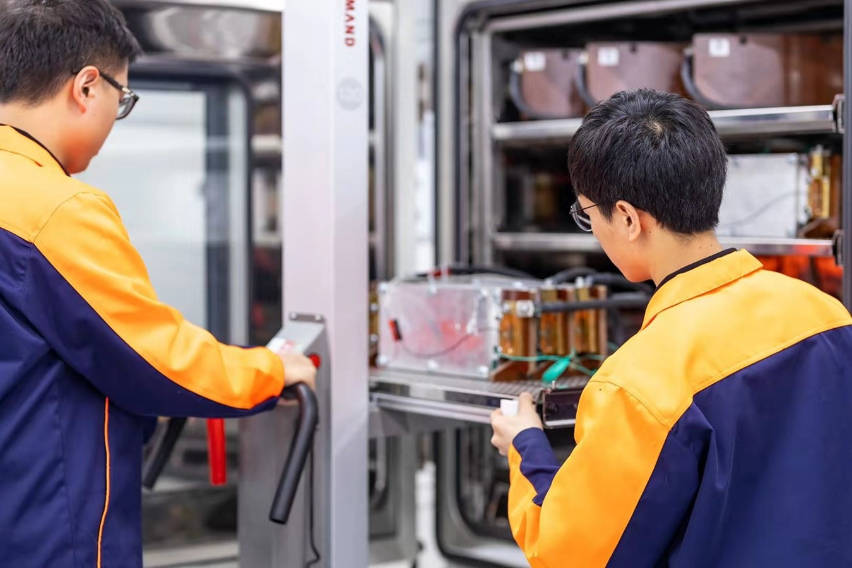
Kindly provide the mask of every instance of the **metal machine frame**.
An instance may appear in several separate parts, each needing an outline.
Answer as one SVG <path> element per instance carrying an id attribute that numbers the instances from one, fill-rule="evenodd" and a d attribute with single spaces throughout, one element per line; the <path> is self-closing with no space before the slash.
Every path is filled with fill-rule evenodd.
<path id="1" fill-rule="evenodd" d="M 316 527 L 321 527 L 320 548 L 324 565 L 366 566 L 368 557 L 367 534 L 367 438 L 368 416 L 367 371 L 367 215 L 367 108 L 367 56 L 369 37 L 366 1 L 299 0 L 288 3 L 284 26 L 283 62 L 284 104 L 284 153 L 287 158 L 282 208 L 284 239 L 284 310 L 320 314 L 328 321 L 330 384 L 317 386 L 320 403 L 320 430 L 314 452 L 323 466 L 314 471 Z M 296 548 L 274 556 L 278 565 L 302 565 L 307 557 Z"/>
<path id="2" fill-rule="evenodd" d="M 601 0 L 594 2 L 540 0 L 530 1 L 504 0 L 450 2 L 440 22 L 439 51 L 439 104 L 441 111 L 437 144 L 438 244 L 441 262 L 491 264 L 504 252 L 548 254 L 553 253 L 596 254 L 602 252 L 592 235 L 500 233 L 497 226 L 494 149 L 533 141 L 549 143 L 566 141 L 580 124 L 579 120 L 543 120 L 526 123 L 499 123 L 493 114 L 494 63 L 491 48 L 493 35 L 520 29 L 531 29 L 621 17 L 681 11 L 692 8 L 771 4 L 773 0 Z M 767 255 L 835 256 L 844 268 L 843 297 L 847 307 L 852 308 L 852 206 L 852 148 L 843 128 L 852 118 L 850 108 L 841 98 L 831 105 L 752 110 L 716 111 L 710 113 L 722 136 L 757 133 L 764 135 L 803 134 L 842 134 L 844 171 L 842 197 L 844 207 L 841 233 L 835 241 L 800 239 L 724 239 L 725 244 Z M 477 566 L 483 559 L 478 551 L 487 550 L 489 539 L 473 538 L 454 507 L 452 484 L 457 456 L 446 448 L 452 438 L 443 434 L 438 458 L 450 464 L 439 475 L 441 489 L 438 531 L 445 553 L 453 557 L 460 552 Z M 846 40 L 844 64 L 845 78 L 844 93 L 852 92 L 852 49 Z M 852 0 L 844 0 L 844 37 L 852 37 Z M 455 419 L 467 414 L 469 422 L 478 422 L 479 408 L 454 408 Z M 410 398 L 394 403 L 410 412 L 422 412 Z"/>
<path id="3" fill-rule="evenodd" d="M 471 124 L 473 166 L 468 172 L 464 158 L 467 148 L 458 147 L 459 193 L 460 209 L 469 211 L 472 226 L 469 237 L 464 231 L 459 236 L 459 253 L 469 250 L 477 263 L 492 263 L 496 251 L 542 252 L 546 251 L 601 252 L 594 236 L 570 234 L 521 234 L 497 232 L 493 151 L 495 146 L 532 142 L 555 142 L 567 140 L 580 125 L 581 119 L 551 120 L 522 123 L 497 123 L 493 116 L 492 37 L 501 32 L 534 29 L 640 15 L 666 14 L 692 8 L 718 7 L 772 2 L 769 0 L 661 0 L 632 2 L 623 0 L 596 6 L 585 6 L 538 14 L 522 14 L 492 19 L 469 33 L 472 68 L 460 70 L 463 77 L 468 70 L 472 79 L 470 97 L 475 101 L 471 110 L 460 106 L 461 123 Z M 834 105 L 762 109 L 711 111 L 710 115 L 722 137 L 747 134 L 777 135 L 838 133 L 841 127 L 841 103 L 837 100 Z M 747 249 L 757 254 L 801 254 L 811 256 L 834 256 L 832 240 L 748 238 L 738 239 L 723 239 L 723 245 Z M 459 101 L 465 100 L 464 86 L 460 84 Z M 460 57 L 459 64 L 465 66 L 466 60 Z"/>

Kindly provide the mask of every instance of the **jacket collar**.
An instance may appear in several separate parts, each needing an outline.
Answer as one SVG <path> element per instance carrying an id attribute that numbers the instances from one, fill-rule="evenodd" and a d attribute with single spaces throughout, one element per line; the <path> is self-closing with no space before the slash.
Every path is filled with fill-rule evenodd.
<path id="1" fill-rule="evenodd" d="M 27 158 L 41 167 L 58 170 L 64 174 L 69 175 L 63 166 L 48 149 L 28 133 L 8 125 L 0 125 L 0 151 L 5 151 L 17 154 Z"/>
<path id="2" fill-rule="evenodd" d="M 663 311 L 727 285 L 750 274 L 763 268 L 761 262 L 745 250 L 738 250 L 675 276 L 656 291 L 647 307 L 642 327 L 643 330 Z"/>

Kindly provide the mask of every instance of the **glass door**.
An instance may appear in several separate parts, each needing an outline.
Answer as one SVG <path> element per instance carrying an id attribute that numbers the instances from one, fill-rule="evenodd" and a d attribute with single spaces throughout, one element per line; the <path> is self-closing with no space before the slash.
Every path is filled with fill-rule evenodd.
<path id="1" fill-rule="evenodd" d="M 249 229 L 250 141 L 249 101 L 241 84 L 228 78 L 194 77 L 192 72 L 162 74 L 131 71 L 131 83 L 142 99 L 128 119 L 118 122 L 101 152 L 80 179 L 108 193 L 114 200 L 134 245 L 140 250 L 159 298 L 181 311 L 187 319 L 211 331 L 221 341 L 238 344 L 249 343 Z M 205 421 L 190 419 L 167 467 L 154 489 L 143 494 L 143 528 L 147 567 L 160 565 L 155 551 L 205 543 L 233 543 L 233 553 L 209 547 L 220 558 L 236 553 L 236 424 L 227 424 L 229 484 L 222 488 L 213 488 L 208 483 Z"/>

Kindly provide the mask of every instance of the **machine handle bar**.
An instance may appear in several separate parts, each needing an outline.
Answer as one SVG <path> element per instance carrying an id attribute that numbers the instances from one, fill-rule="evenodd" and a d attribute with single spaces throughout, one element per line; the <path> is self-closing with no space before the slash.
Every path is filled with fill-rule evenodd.
<path id="1" fill-rule="evenodd" d="M 174 449 L 175 445 L 183 430 L 186 423 L 187 419 L 182 417 L 173 417 L 168 420 L 166 431 L 158 443 L 153 449 L 151 454 L 145 465 L 142 483 L 144 488 L 152 489 L 168 461 Z"/>
<path id="2" fill-rule="evenodd" d="M 281 524 L 287 523 L 296 494 L 301 476 L 304 469 L 313 444 L 314 435 L 319 418 L 318 405 L 315 393 L 312 389 L 303 383 L 297 383 L 284 389 L 282 397 L 297 400 L 299 405 L 299 416 L 292 443 L 278 483 L 269 516 L 271 521 Z"/>

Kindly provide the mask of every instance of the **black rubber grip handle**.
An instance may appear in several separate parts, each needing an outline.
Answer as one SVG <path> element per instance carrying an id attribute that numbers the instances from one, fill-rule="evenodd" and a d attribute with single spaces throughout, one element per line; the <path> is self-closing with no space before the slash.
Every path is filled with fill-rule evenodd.
<path id="1" fill-rule="evenodd" d="M 177 441 L 181 434 L 188 419 L 181 417 L 169 418 L 167 425 L 166 432 L 154 448 L 146 463 L 144 468 L 142 484 L 146 489 L 153 489 L 156 482 L 169 460 L 171 456 Z"/>
<path id="2" fill-rule="evenodd" d="M 298 401 L 300 410 L 293 441 L 281 474 L 269 515 L 271 521 L 282 524 L 286 524 L 288 520 L 298 487 L 300 479 L 313 444 L 314 435 L 319 418 L 318 407 L 316 396 L 312 389 L 303 383 L 298 383 L 284 389 L 281 397 L 288 398 L 294 398 Z"/>

